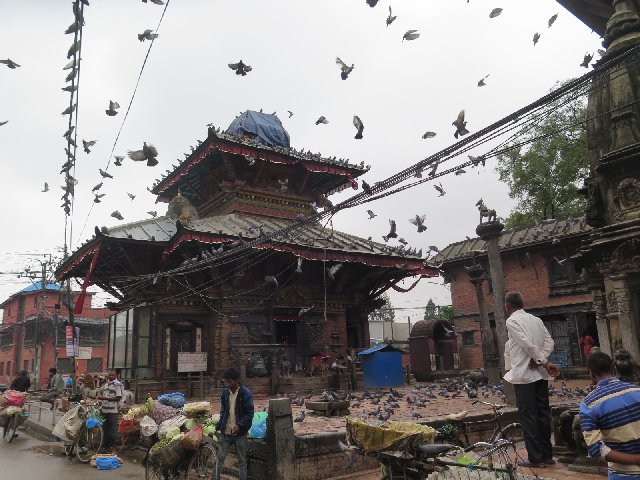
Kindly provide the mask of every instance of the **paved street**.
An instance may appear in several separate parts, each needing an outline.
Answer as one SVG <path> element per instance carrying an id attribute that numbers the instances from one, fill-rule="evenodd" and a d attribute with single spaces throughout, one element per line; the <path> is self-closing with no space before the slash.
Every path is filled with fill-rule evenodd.
<path id="1" fill-rule="evenodd" d="M 65 457 L 62 444 L 44 442 L 34 439 L 23 432 L 10 444 L 0 440 L 0 462 L 3 478 L 18 478 L 26 480 L 62 478 L 66 480 L 78 480 L 93 477 L 108 476 L 109 480 L 122 479 L 144 479 L 144 469 L 139 465 L 126 460 L 120 469 L 114 471 L 104 472 L 93 469 L 88 465 L 81 464 L 75 460 L 72 461 Z"/>

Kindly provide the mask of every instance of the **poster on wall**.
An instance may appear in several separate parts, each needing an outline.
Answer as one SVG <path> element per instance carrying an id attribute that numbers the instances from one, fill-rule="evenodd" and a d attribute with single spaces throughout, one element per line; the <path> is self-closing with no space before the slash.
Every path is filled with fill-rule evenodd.
<path id="1" fill-rule="evenodd" d="M 178 352 L 178 373 L 207 371 L 207 352 Z"/>
<path id="2" fill-rule="evenodd" d="M 73 328 L 70 326 L 65 326 L 65 335 L 66 351 L 67 357 L 79 357 L 79 339 L 80 331 L 79 327 L 75 327 L 76 334 L 74 339 L 73 332 Z"/>
<path id="3" fill-rule="evenodd" d="M 92 347 L 79 347 L 77 358 L 79 360 L 90 360 L 92 357 Z"/>

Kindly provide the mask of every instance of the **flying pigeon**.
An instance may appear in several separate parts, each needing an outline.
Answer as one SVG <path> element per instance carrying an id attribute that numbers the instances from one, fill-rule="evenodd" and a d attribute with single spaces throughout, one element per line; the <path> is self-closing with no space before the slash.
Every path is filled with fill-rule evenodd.
<path id="1" fill-rule="evenodd" d="M 103 185 L 103 182 L 100 182 L 100 183 L 93 187 L 92 192 L 93 192 L 97 191 L 101 189 Z"/>
<path id="2" fill-rule="evenodd" d="M 396 232 L 396 223 L 393 219 L 389 219 L 390 229 L 389 233 L 385 236 L 382 236 L 386 243 L 390 238 L 397 238 L 398 236 Z"/>
<path id="3" fill-rule="evenodd" d="M 429 250 L 436 253 L 440 253 L 440 249 L 438 247 L 434 246 L 429 246 Z"/>
<path id="4" fill-rule="evenodd" d="M 2 126 L 8 123 L 8 119 L 7 121 L 0 121 L 0 126 Z"/>
<path id="5" fill-rule="evenodd" d="M 558 259 L 558 258 L 554 256 L 553 258 L 560 266 L 564 265 L 564 264 L 567 260 L 567 258 L 562 259 Z"/>
<path id="6" fill-rule="evenodd" d="M 362 185 L 363 190 L 366 195 L 371 195 L 372 193 L 371 187 L 367 182 L 363 180 Z"/>
<path id="7" fill-rule="evenodd" d="M 76 104 L 73 104 L 73 105 L 69 107 L 62 112 L 62 115 L 69 115 L 75 110 L 76 106 Z"/>
<path id="8" fill-rule="evenodd" d="M 145 213 L 149 214 L 152 218 L 156 218 L 157 216 L 157 211 L 149 211 Z"/>
<path id="9" fill-rule="evenodd" d="M 434 187 L 439 193 L 439 195 L 437 196 L 441 197 L 445 195 L 446 193 L 442 186 L 442 183 L 439 183 L 439 185 L 434 185 Z"/>
<path id="10" fill-rule="evenodd" d="M 375 7 L 379 0 L 366 0 L 366 2 L 371 8 Z"/>
<path id="11" fill-rule="evenodd" d="M 403 245 L 407 245 L 409 243 L 403 238 L 399 238 L 398 241 L 400 243 Z"/>
<path id="12" fill-rule="evenodd" d="M 113 179 L 113 176 L 107 172 L 102 170 L 103 169 L 99 169 L 99 171 L 100 175 L 104 178 L 109 178 Z"/>
<path id="13" fill-rule="evenodd" d="M 101 198 L 105 196 L 107 194 L 94 194 L 94 203 L 101 203 Z"/>
<path id="14" fill-rule="evenodd" d="M 316 125 L 323 124 L 328 124 L 329 122 L 326 118 L 325 116 L 320 116 L 316 122 L 315 123 Z"/>
<path id="15" fill-rule="evenodd" d="M 14 69 L 21 66 L 10 59 L 5 59 L 7 60 L 0 60 L 0 63 L 7 65 L 8 68 L 13 69 Z"/>
<path id="16" fill-rule="evenodd" d="M 49 191 L 49 187 L 47 182 L 45 182 L 44 185 L 43 190 L 40 192 L 44 193 Z"/>
<path id="17" fill-rule="evenodd" d="M 343 265 L 342 263 L 337 263 L 339 264 L 334 265 L 330 268 L 326 269 L 328 275 L 333 281 L 335 278 L 335 274 L 341 269 Z"/>
<path id="18" fill-rule="evenodd" d="M 72 86 L 67 86 L 62 88 L 63 91 L 72 92 L 78 89 L 78 85 L 74 85 Z"/>
<path id="19" fill-rule="evenodd" d="M 405 40 L 409 41 L 414 40 L 420 37 L 420 33 L 419 35 L 418 30 L 412 29 L 413 30 L 408 30 L 403 36 L 403 41 Z"/>
<path id="20" fill-rule="evenodd" d="M 274 276 L 265 276 L 264 279 L 266 284 L 272 287 L 277 288 L 279 285 L 276 277 Z"/>
<path id="21" fill-rule="evenodd" d="M 408 221 L 417 227 L 418 234 L 423 232 L 428 229 L 427 228 L 425 224 L 424 226 L 424 223 L 426 219 L 426 215 L 414 215 L 416 216 Z"/>
<path id="22" fill-rule="evenodd" d="M 131 200 L 132 202 L 135 198 L 137 196 L 128 192 L 127 193 L 127 194 Z"/>
<path id="23" fill-rule="evenodd" d="M 111 217 L 113 217 L 119 220 L 124 220 L 124 218 L 117 209 L 115 211 L 111 213 Z"/>
<path id="24" fill-rule="evenodd" d="M 144 42 L 146 40 L 152 41 L 157 38 L 158 38 L 159 34 L 155 33 L 152 32 L 154 31 L 150 29 L 146 29 L 142 34 L 138 34 L 138 38 L 140 42 Z"/>
<path id="25" fill-rule="evenodd" d="M 287 110 L 287 112 L 289 116 L 290 119 L 293 115 L 293 112 L 289 110 Z"/>
<path id="26" fill-rule="evenodd" d="M 470 132 L 466 129 L 467 122 L 465 120 L 465 111 L 461 110 L 456 120 L 451 124 L 456 127 L 456 131 L 453 135 L 457 140 L 459 136 L 464 136 Z"/>
<path id="27" fill-rule="evenodd" d="M 123 161 L 125 157 L 123 156 L 114 156 L 114 165 L 117 166 L 121 166 Z"/>
<path id="28" fill-rule="evenodd" d="M 426 139 L 433 138 L 436 136 L 436 132 L 431 131 L 427 131 L 422 135 L 422 139 Z"/>
<path id="29" fill-rule="evenodd" d="M 488 74 L 480 80 L 478 81 L 477 86 L 480 87 L 486 86 L 485 80 L 491 75 Z"/>
<path id="30" fill-rule="evenodd" d="M 354 115 L 353 120 L 353 125 L 357 128 L 357 132 L 354 138 L 357 139 L 362 139 L 363 137 L 362 133 L 364 129 L 364 125 L 361 120 L 357 115 Z"/>
<path id="31" fill-rule="evenodd" d="M 117 109 L 121 108 L 120 107 L 120 105 L 116 102 L 110 100 L 109 103 L 109 108 L 104 112 L 109 116 L 114 116 L 118 114 Z"/>
<path id="32" fill-rule="evenodd" d="M 247 76 L 245 75 L 253 69 L 250 65 L 246 65 L 241 59 L 239 62 L 235 63 L 230 63 L 228 64 L 229 68 L 235 71 L 236 75 Z"/>
<path id="33" fill-rule="evenodd" d="M 468 155 L 468 157 L 471 161 L 474 167 L 477 167 L 481 162 L 483 167 L 487 166 L 486 165 L 486 159 L 483 155 L 479 156 L 476 156 Z"/>
<path id="34" fill-rule="evenodd" d="M 158 153 L 157 149 L 152 145 L 148 145 L 144 141 L 142 150 L 132 151 L 128 151 L 129 158 L 135 161 L 142 161 L 146 160 L 148 166 L 152 167 L 158 164 L 157 157 Z"/>
<path id="35" fill-rule="evenodd" d="M 162 0 L 149 0 L 153 3 L 157 5 L 164 5 L 164 1 Z M 147 0 L 142 0 L 143 3 L 147 3 Z"/>
<path id="36" fill-rule="evenodd" d="M 84 150 L 88 155 L 91 151 L 90 152 L 90 147 L 91 147 L 97 143 L 97 140 L 93 140 L 89 141 L 82 140 Z"/>
<path id="37" fill-rule="evenodd" d="M 587 53 L 584 56 L 583 62 L 580 65 L 581 67 L 588 68 L 590 63 L 593 58 L 593 54 Z"/>
<path id="38" fill-rule="evenodd" d="M 342 80 L 346 80 L 351 72 L 352 72 L 355 67 L 353 63 L 350 67 L 338 57 L 336 57 L 336 64 L 340 65 L 341 71 L 340 75 Z"/>
<path id="39" fill-rule="evenodd" d="M 558 17 L 558 14 L 554 14 L 553 16 L 549 18 L 548 23 L 548 28 L 549 28 L 554 24 Z"/>
<path id="40" fill-rule="evenodd" d="M 396 20 L 397 16 L 393 16 L 392 13 L 392 9 L 390 5 L 389 7 L 389 15 L 386 20 L 386 25 L 388 26 L 390 25 Z"/>
<path id="41" fill-rule="evenodd" d="M 309 307 L 307 307 L 301 308 L 299 312 L 298 313 L 298 317 L 301 318 L 307 313 L 314 308 L 313 305 Z"/>
<path id="42" fill-rule="evenodd" d="M 498 17 L 502 12 L 504 10 L 501 8 L 494 8 L 490 13 L 489 17 L 492 18 Z"/>
<path id="43" fill-rule="evenodd" d="M 457 176 L 462 175 L 468 173 L 463 169 L 458 169 L 460 170 L 456 170 L 455 175 Z"/>
<path id="44" fill-rule="evenodd" d="M 372 210 L 368 210 L 366 211 L 369 216 L 369 220 L 370 220 L 376 217 L 377 216 Z"/>
<path id="45" fill-rule="evenodd" d="M 536 32 L 533 37 L 533 41 L 534 47 L 537 44 L 541 37 L 541 33 L 540 35 L 538 32 Z"/>

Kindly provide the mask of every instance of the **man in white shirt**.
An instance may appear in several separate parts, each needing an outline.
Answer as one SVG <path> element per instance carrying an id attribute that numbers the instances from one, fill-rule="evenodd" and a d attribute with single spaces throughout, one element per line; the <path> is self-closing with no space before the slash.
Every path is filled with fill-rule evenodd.
<path id="1" fill-rule="evenodd" d="M 554 464 L 552 453 L 548 381 L 558 374 L 556 366 L 547 361 L 554 348 L 554 342 L 541 319 L 524 311 L 524 302 L 521 294 L 517 292 L 508 292 L 505 296 L 505 309 L 508 317 L 506 323 L 508 339 L 505 345 L 505 369 L 509 369 L 504 376 L 505 380 L 514 385 L 517 407 L 520 415 L 528 457 L 528 462 L 519 462 L 521 466 L 541 467 Z"/>
<path id="2" fill-rule="evenodd" d="M 100 409 L 102 415 L 105 419 L 103 424 L 104 438 L 102 447 L 106 452 L 116 446 L 118 442 L 118 432 L 119 410 L 120 402 L 124 394 L 124 385 L 118 380 L 116 370 L 108 370 L 107 375 L 108 381 L 101 387 L 100 392 L 96 398 L 102 402 Z"/>

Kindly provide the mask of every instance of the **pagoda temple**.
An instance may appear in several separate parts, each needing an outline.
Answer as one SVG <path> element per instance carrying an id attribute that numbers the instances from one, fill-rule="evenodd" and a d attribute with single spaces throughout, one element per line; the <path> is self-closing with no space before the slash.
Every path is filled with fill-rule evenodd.
<path id="1" fill-rule="evenodd" d="M 212 377 L 231 366 L 246 366 L 248 375 L 267 376 L 282 358 L 293 373 L 310 374 L 318 358 L 330 358 L 369 346 L 368 313 L 381 306 L 380 295 L 404 279 L 438 276 L 437 270 L 426 266 L 419 251 L 388 245 L 334 230 L 330 223 L 313 220 L 315 213 L 329 205 L 328 195 L 346 188 L 358 189 L 357 177 L 368 171 L 369 167 L 290 148 L 288 135 L 277 116 L 248 111 L 237 117 L 225 132 L 210 126 L 207 138 L 150 189 L 159 202 L 169 203 L 166 215 L 114 227 L 97 229 L 94 237 L 75 251 L 56 273 L 59 280 L 77 276 L 104 289 L 119 300 L 110 307 L 119 312 L 110 319 L 108 366 L 118 370 L 122 378 L 175 378 L 189 371 L 202 371 Z M 287 234 L 274 235 L 287 228 Z M 234 248 L 241 253 L 229 255 Z"/>

